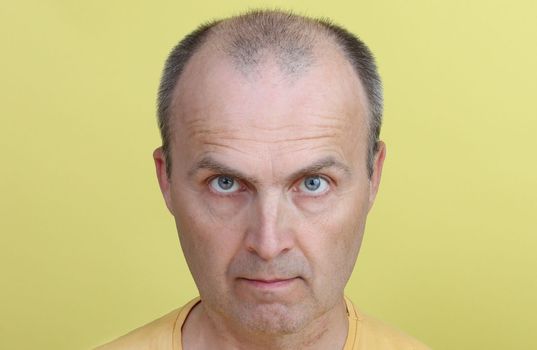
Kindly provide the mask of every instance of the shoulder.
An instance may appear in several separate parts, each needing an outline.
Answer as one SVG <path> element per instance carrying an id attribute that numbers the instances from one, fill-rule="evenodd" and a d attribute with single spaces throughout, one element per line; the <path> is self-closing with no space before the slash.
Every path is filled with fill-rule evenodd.
<path id="1" fill-rule="evenodd" d="M 135 350 L 166 349 L 172 349 L 172 337 L 174 325 L 182 308 L 178 308 L 165 315 L 122 336 L 113 341 L 96 348 L 96 350 L 113 350 L 130 349 Z"/>
<path id="2" fill-rule="evenodd" d="M 366 350 L 370 349 L 381 350 L 430 350 L 428 347 L 412 337 L 397 329 L 381 321 L 362 312 L 354 306 L 354 304 L 347 296 L 345 299 L 349 320 L 349 331 L 348 338 L 350 342 L 349 349 L 356 350 Z"/>
<path id="3" fill-rule="evenodd" d="M 430 348 L 414 338 L 403 332 L 375 318 L 358 311 L 357 310 L 358 324 L 359 322 L 358 337 L 358 349 L 406 350 L 430 350 Z"/>
<path id="4" fill-rule="evenodd" d="M 172 341 L 174 326 L 183 307 L 174 310 L 163 316 L 124 335 L 106 344 L 102 345 L 94 350 L 120 350 L 124 349 L 135 350 L 151 350 L 156 349 L 169 350 L 173 349 Z"/>

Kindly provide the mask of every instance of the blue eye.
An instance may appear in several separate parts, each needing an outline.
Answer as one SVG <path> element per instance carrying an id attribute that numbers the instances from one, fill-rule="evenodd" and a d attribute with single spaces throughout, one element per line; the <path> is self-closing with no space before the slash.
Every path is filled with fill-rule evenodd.
<path id="1" fill-rule="evenodd" d="M 222 175 L 217 177 L 216 177 L 210 181 L 209 185 L 211 186 L 214 191 L 221 193 L 232 193 L 238 191 L 240 187 L 236 180 L 235 179 L 229 176 Z"/>
<path id="2" fill-rule="evenodd" d="M 322 177 L 318 176 L 308 176 L 302 181 L 299 187 L 301 191 L 306 193 L 313 194 L 320 194 L 326 191 L 329 185 L 327 180 Z"/>

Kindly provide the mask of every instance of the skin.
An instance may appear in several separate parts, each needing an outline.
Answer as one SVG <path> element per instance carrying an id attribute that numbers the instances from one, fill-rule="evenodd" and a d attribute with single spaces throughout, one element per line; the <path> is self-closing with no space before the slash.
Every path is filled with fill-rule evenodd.
<path id="1" fill-rule="evenodd" d="M 353 269 L 360 247 L 367 217 L 378 190 L 385 153 L 385 145 L 381 142 L 374 163 L 374 173 L 370 179 L 367 175 L 367 101 L 358 77 L 338 49 L 328 46 L 317 52 L 314 64 L 299 76 L 286 76 L 270 56 L 251 75 L 238 71 L 227 58 L 206 48 L 196 53 L 188 64 L 175 91 L 173 109 L 172 169 L 170 178 L 166 177 L 164 156 L 160 147 L 153 153 L 159 182 L 167 207 L 175 218 L 181 245 L 202 300 L 191 312 L 183 327 L 183 344 L 185 349 L 341 349 L 345 342 L 348 327 L 343 291 Z M 218 186 L 218 178 L 224 175 L 234 183 L 228 193 Z M 313 191 L 304 185 L 310 180 L 317 175 L 321 186 Z"/>

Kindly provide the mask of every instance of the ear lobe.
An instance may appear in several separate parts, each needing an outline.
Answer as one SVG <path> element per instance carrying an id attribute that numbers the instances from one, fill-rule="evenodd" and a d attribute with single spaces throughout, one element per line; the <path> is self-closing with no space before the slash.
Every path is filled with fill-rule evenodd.
<path id="1" fill-rule="evenodd" d="M 372 208 L 379 188 L 383 167 L 384 162 L 386 155 L 386 146 L 384 142 L 378 140 L 378 148 L 373 164 L 373 172 L 370 181 L 369 205 L 368 212 Z"/>
<path id="2" fill-rule="evenodd" d="M 156 173 L 159 185 L 160 188 L 167 207 L 171 214 L 174 215 L 173 211 L 172 200 L 171 202 L 170 180 L 168 177 L 166 170 L 166 159 L 162 147 L 159 147 L 153 151 L 153 158 L 155 163 Z"/>

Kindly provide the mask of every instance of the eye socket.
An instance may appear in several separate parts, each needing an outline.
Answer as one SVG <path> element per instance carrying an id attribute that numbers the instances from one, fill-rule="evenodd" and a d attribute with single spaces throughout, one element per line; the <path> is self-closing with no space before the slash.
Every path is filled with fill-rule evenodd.
<path id="1" fill-rule="evenodd" d="M 327 180 L 320 176 L 316 175 L 314 176 L 308 176 L 303 179 L 299 186 L 300 191 L 309 194 L 314 195 L 318 195 L 323 193 L 327 191 L 329 184 Z"/>
<path id="2" fill-rule="evenodd" d="M 220 175 L 211 180 L 209 184 L 213 190 L 219 193 L 227 193 L 225 194 L 237 192 L 240 188 L 239 183 L 232 177 L 224 175 Z"/>

